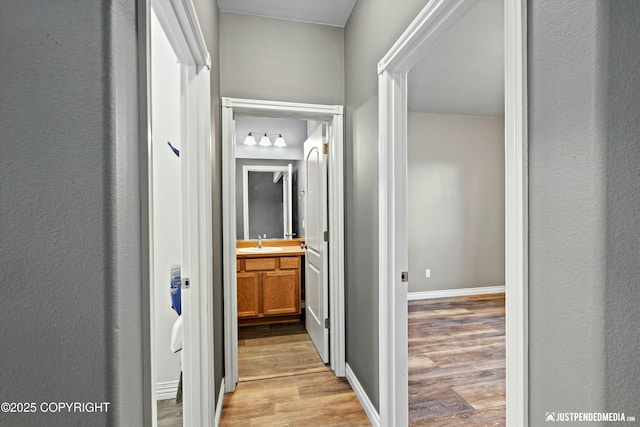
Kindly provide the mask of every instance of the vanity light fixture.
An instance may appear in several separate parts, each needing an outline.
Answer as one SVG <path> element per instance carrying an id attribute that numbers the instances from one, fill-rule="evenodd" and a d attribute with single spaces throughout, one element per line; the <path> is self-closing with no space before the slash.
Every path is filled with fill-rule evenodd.
<path id="1" fill-rule="evenodd" d="M 261 133 L 250 131 L 243 144 L 250 146 L 259 145 L 265 147 L 273 146 L 278 147 L 286 147 L 286 143 L 281 133 L 268 134 L 265 132 Z M 274 143 L 271 142 L 269 135 L 278 135 Z M 262 135 L 258 143 L 254 135 Z"/>

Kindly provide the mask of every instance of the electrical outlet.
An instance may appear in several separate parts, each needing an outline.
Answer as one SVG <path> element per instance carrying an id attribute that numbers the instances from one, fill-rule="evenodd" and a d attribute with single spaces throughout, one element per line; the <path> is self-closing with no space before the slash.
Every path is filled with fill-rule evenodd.
<path id="1" fill-rule="evenodd" d="M 431 277 L 431 273 L 430 269 L 426 269 L 425 276 L 426 278 L 430 278 Z"/>

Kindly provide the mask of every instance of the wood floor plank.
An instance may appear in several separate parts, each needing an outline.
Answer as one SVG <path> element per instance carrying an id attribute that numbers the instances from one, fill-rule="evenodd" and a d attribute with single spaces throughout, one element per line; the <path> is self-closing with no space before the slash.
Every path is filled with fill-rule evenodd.
<path id="1" fill-rule="evenodd" d="M 238 359 L 239 381 L 251 381 L 307 373 L 317 372 L 330 369 L 322 361 L 304 327 L 300 322 L 294 324 L 254 326 L 239 328 L 239 334 Z"/>
<path id="2" fill-rule="evenodd" d="M 417 301 L 409 302 L 409 417 L 411 426 L 505 426 L 505 359 L 504 294 L 476 296 Z"/>
<path id="3" fill-rule="evenodd" d="M 332 371 L 240 383 L 234 393 L 226 394 L 221 423 L 224 426 L 299 426 L 303 425 L 318 426 L 366 426 L 370 425 L 367 417 L 348 383 L 343 379 L 336 378 Z M 265 396 L 266 390 L 272 390 L 269 396 Z M 267 409 L 263 405 L 268 402 L 270 405 Z M 287 390 L 282 393 L 274 391 Z"/>
<path id="4" fill-rule="evenodd" d="M 324 365 L 301 324 L 284 326 L 270 325 L 240 329 L 238 353 L 239 357 L 240 379 L 235 392 L 226 394 L 221 421 L 222 426 L 363 426 L 370 426 L 368 418 L 346 379 L 336 377 L 329 367 Z"/>

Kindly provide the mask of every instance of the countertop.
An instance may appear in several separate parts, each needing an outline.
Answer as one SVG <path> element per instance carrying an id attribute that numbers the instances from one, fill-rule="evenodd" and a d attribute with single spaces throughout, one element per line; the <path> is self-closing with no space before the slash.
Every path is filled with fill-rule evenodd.
<path id="1" fill-rule="evenodd" d="M 290 256 L 298 256 L 305 255 L 305 250 L 297 246 L 293 246 L 289 247 L 280 247 L 283 249 L 279 251 L 273 251 L 261 253 L 248 253 L 236 252 L 237 258 L 252 258 L 267 257 Z"/>
<path id="2" fill-rule="evenodd" d="M 266 257 L 289 256 L 305 256 L 306 250 L 301 248 L 300 244 L 304 242 L 304 238 L 299 238 L 297 239 L 273 240 L 263 240 L 263 247 L 277 247 L 282 250 L 260 253 L 246 253 L 238 252 L 238 249 L 247 248 L 257 248 L 257 241 L 238 241 L 236 254 L 238 258 L 255 258 Z"/>

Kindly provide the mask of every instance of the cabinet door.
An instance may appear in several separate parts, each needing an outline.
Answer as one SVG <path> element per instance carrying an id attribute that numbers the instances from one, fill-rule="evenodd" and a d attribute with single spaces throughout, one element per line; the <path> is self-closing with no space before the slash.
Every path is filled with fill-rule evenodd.
<path id="1" fill-rule="evenodd" d="M 260 273 L 248 273 L 242 272 L 237 274 L 237 312 L 238 318 L 251 317 L 255 317 L 259 315 L 259 277 Z"/>
<path id="2" fill-rule="evenodd" d="M 263 314 L 268 315 L 296 314 L 300 312 L 300 290 L 298 274 L 297 270 L 265 272 L 263 278 Z"/>

